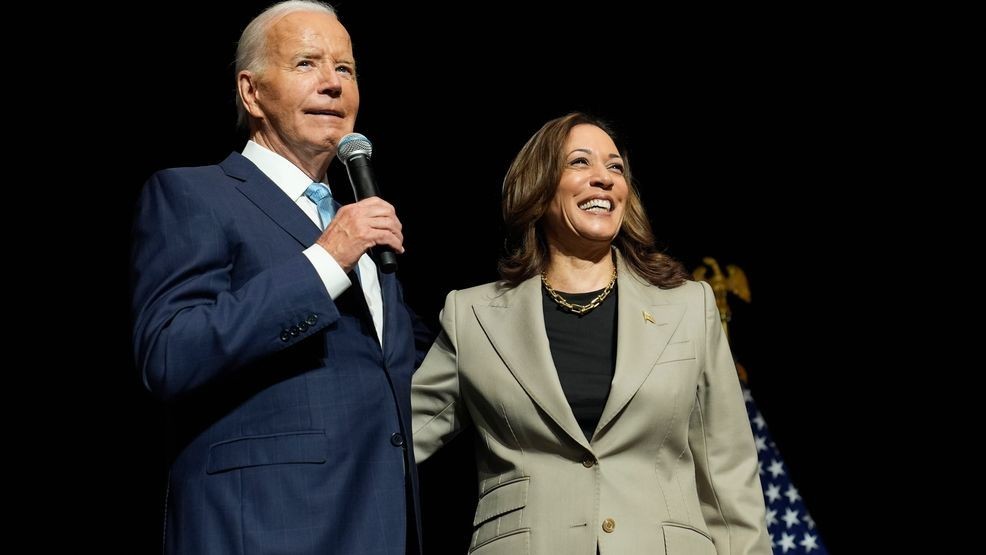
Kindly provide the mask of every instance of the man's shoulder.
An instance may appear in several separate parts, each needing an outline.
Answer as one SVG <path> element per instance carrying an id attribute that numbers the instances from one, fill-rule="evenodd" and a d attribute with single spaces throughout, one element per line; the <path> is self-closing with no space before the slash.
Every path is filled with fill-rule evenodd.
<path id="1" fill-rule="evenodd" d="M 189 180 L 204 179 L 215 179 L 217 175 L 233 175 L 247 170 L 250 164 L 250 162 L 240 154 L 236 152 L 232 152 L 229 156 L 220 163 L 207 165 L 195 166 L 173 167 L 160 170 L 154 175 L 166 178 Z"/>
<path id="2" fill-rule="evenodd" d="M 229 185 L 228 181 L 234 177 L 226 167 L 232 161 L 236 161 L 235 157 L 243 158 L 238 153 L 234 153 L 221 163 L 201 166 L 173 167 L 156 171 L 148 180 L 148 187 L 162 187 L 168 189 L 180 189 L 193 188 L 199 191 L 207 191 L 213 188 L 220 188 L 225 189 Z"/>
<path id="3" fill-rule="evenodd" d="M 213 181 L 224 174 L 219 165 L 209 165 L 205 166 L 185 167 L 175 167 L 163 169 L 156 172 L 151 178 L 166 182 L 186 182 Z"/>

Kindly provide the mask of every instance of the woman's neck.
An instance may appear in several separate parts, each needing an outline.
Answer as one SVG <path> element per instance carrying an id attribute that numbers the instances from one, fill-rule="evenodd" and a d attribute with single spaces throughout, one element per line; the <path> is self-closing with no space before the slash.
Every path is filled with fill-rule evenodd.
<path id="1" fill-rule="evenodd" d="M 611 282 L 615 262 L 610 247 L 590 254 L 579 254 L 563 253 L 553 249 L 550 254 L 549 263 L 545 273 L 553 288 L 559 291 L 571 293 L 581 293 L 599 290 L 605 288 Z"/>

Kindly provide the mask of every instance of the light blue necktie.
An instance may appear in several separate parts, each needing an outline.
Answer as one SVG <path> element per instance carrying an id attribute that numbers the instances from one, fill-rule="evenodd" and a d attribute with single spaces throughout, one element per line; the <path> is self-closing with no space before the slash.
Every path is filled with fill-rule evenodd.
<path id="1" fill-rule="evenodd" d="M 322 230 L 326 228 L 340 206 L 333 198 L 331 192 L 328 187 L 321 183 L 317 182 L 313 182 L 304 193 L 311 201 L 317 205 Z"/>
<path id="2" fill-rule="evenodd" d="M 324 231 L 340 206 L 334 199 L 328 187 L 321 183 L 317 182 L 313 182 L 306 190 L 304 194 L 313 202 L 316 204 L 321 222 L 321 226 Z M 358 266 L 354 266 L 353 271 L 358 279 L 360 275 Z"/>

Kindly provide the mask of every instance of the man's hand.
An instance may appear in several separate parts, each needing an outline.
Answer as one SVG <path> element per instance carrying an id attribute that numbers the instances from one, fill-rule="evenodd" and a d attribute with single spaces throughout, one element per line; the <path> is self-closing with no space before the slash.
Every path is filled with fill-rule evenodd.
<path id="1" fill-rule="evenodd" d="M 326 250 L 347 273 L 353 269 L 361 255 L 374 246 L 385 245 L 401 255 L 404 251 L 403 243 L 402 226 L 392 205 L 378 197 L 372 197 L 361 201 L 341 207 L 316 242 Z"/>

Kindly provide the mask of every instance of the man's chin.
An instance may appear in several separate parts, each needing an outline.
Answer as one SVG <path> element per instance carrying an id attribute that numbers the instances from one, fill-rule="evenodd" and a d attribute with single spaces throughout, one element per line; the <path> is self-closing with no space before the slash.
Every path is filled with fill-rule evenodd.
<path id="1" fill-rule="evenodd" d="M 353 129 L 349 128 L 347 129 L 342 129 L 334 130 L 330 133 L 326 135 L 322 143 L 329 146 L 334 149 L 337 148 L 342 138 L 351 133 Z"/>

